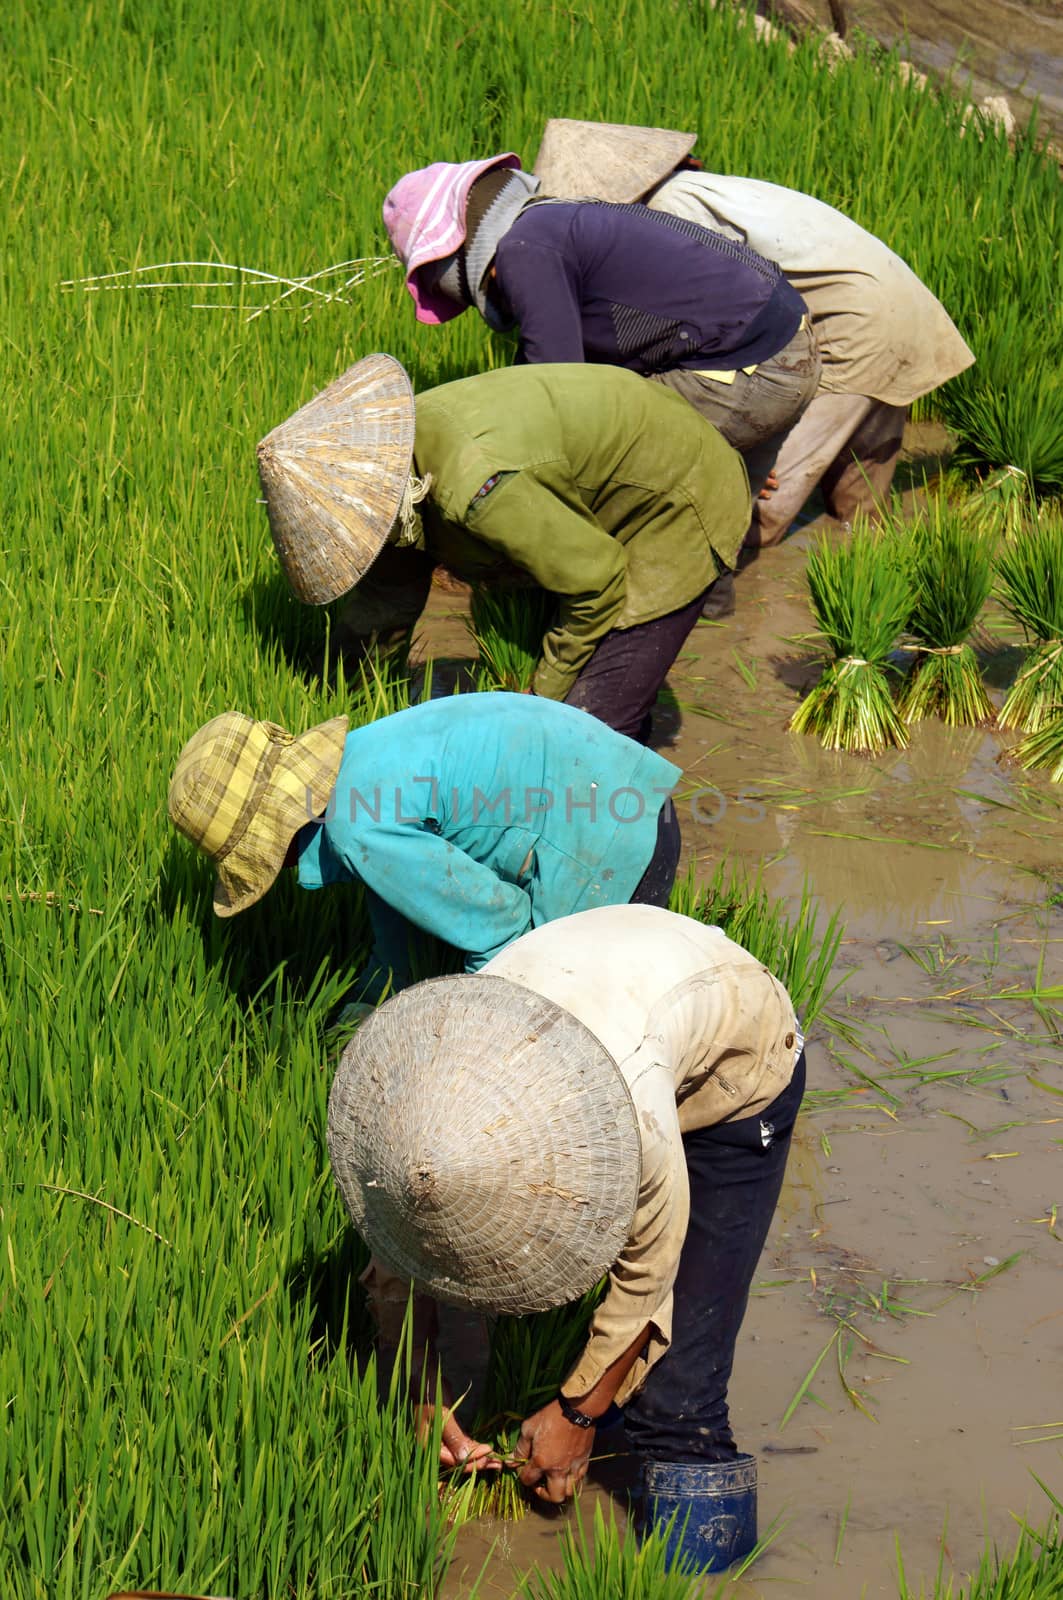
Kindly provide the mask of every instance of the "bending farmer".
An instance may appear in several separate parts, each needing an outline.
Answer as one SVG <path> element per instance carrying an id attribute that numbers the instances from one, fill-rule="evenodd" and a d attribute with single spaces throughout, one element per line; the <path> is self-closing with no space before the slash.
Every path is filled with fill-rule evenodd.
<path id="1" fill-rule="evenodd" d="M 706 591 L 735 561 L 749 518 L 748 484 L 742 461 L 714 429 L 675 396 L 615 367 L 553 366 L 499 370 L 444 385 L 416 399 L 403 368 L 388 355 L 373 355 L 356 364 L 258 445 L 258 459 L 274 542 L 296 596 L 319 605 L 352 591 L 341 612 L 348 639 L 411 623 L 422 611 L 436 562 L 471 580 L 503 582 L 530 578 L 557 599 L 556 619 L 546 633 L 533 683 L 535 694 L 579 706 L 631 737 L 646 739 L 656 695 L 700 613 Z"/>
<path id="2" fill-rule="evenodd" d="M 543 193 L 560 196 L 599 195 L 609 200 L 645 200 L 651 209 L 699 225 L 775 261 L 808 306 L 823 366 L 816 395 L 785 437 L 774 464 L 778 490 L 755 500 L 749 542 L 753 549 L 778 542 L 818 484 L 829 513 L 848 523 L 858 510 L 873 516 L 891 487 L 909 404 L 968 368 L 975 358 L 938 300 L 897 254 L 843 213 L 810 196 L 774 184 L 684 168 L 696 137 L 671 131 L 555 119 L 547 123 L 535 168 Z"/>
<path id="3" fill-rule="evenodd" d="M 678 768 L 577 710 L 532 697 L 495 693 L 461 695 L 430 701 L 348 732 L 346 717 L 336 717 L 296 737 L 273 724 L 228 712 L 203 726 L 183 748 L 169 791 L 169 814 L 174 825 L 217 864 L 214 911 L 229 918 L 265 895 L 285 864 L 296 866 L 301 888 L 360 883 L 365 886 L 375 941 L 366 1000 L 410 980 L 408 949 L 411 925 L 464 952 L 471 972 L 533 927 L 586 908 L 633 900 L 666 905 L 681 848 L 678 820 L 668 797 L 680 775 Z"/>
<path id="4" fill-rule="evenodd" d="M 612 205 L 593 200 L 545 201 L 536 198 L 537 179 L 521 171 L 517 156 L 501 155 L 464 164 L 439 163 L 403 176 L 384 201 L 383 218 L 422 323 L 442 323 L 474 304 L 491 327 L 504 330 L 520 324 L 519 362 L 594 362 L 618 365 L 676 387 L 744 456 L 754 494 L 765 480 L 779 443 L 814 394 L 819 370 L 815 341 L 801 298 L 773 262 L 709 229 L 634 205 Z M 710 374 L 713 386 L 692 382 L 697 374 Z"/>
<path id="5" fill-rule="evenodd" d="M 787 993 L 759 962 L 715 929 L 656 907 L 632 906 L 589 910 L 528 933 L 471 978 L 441 979 L 414 987 L 377 1010 L 344 1053 L 329 1099 L 328 1141 L 334 1174 L 356 1227 L 374 1252 L 366 1278 L 384 1342 L 396 1340 L 410 1281 L 429 1297 L 490 1312 L 525 1313 L 561 1305 L 586 1293 L 608 1272 L 608 1289 L 592 1319 L 584 1348 L 556 1397 L 522 1423 L 520 1480 L 547 1501 L 560 1502 L 582 1482 L 593 1449 L 595 1424 L 613 1403 L 623 1407 L 627 1435 L 641 1462 L 648 1526 L 679 1513 L 675 1538 L 706 1567 L 726 1567 L 755 1543 L 755 1462 L 735 1448 L 727 1406 L 728 1380 L 752 1278 L 776 1203 L 805 1078 L 801 1036 Z M 444 1431 L 445 1461 L 482 1464 L 491 1456 L 449 1412 Z"/>

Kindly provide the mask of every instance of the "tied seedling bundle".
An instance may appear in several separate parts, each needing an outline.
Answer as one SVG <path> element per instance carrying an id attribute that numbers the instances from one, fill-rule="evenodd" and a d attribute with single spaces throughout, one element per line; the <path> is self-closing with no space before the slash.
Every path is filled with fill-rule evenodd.
<path id="1" fill-rule="evenodd" d="M 518 1465 L 513 1456 L 522 1421 L 554 1398 L 584 1347 L 590 1320 L 605 1291 L 605 1280 L 579 1299 L 549 1311 L 517 1317 L 500 1315 L 492 1324 L 489 1357 L 483 1397 L 473 1428 L 474 1437 L 493 1441 L 498 1456 L 505 1464 L 500 1472 L 481 1472 L 472 1480 L 456 1480 L 455 1493 L 463 1497 L 463 1516 L 472 1517 L 491 1516 L 505 1521 L 523 1518 L 528 1505 L 516 1476 Z"/>
<path id="2" fill-rule="evenodd" d="M 998 719 L 1002 727 L 1018 729 L 1030 735 L 1040 732 L 1063 715 L 1063 515 L 1045 513 L 1003 548 L 997 561 L 999 599 L 1007 611 L 1020 623 L 1032 645 L 1026 661 L 1005 700 Z M 1022 744 L 1015 753 L 1025 765 Z"/>
<path id="3" fill-rule="evenodd" d="M 908 536 L 908 558 L 915 603 L 906 630 L 913 640 L 917 658 L 902 695 L 900 709 L 907 723 L 935 715 L 951 726 L 972 726 L 992 720 L 993 708 L 982 681 L 978 660 L 967 640 L 990 593 L 993 579 L 993 556 L 996 539 L 990 527 L 969 525 L 955 508 L 939 497 L 918 517 Z"/>
<path id="4" fill-rule="evenodd" d="M 815 735 L 827 749 L 876 754 L 891 746 L 906 747 L 909 734 L 893 703 L 891 653 L 912 612 L 912 592 L 906 566 L 896 545 L 865 527 L 856 529 L 845 544 L 835 545 L 824 539 L 810 556 L 807 577 L 811 604 L 822 634 L 829 643 L 836 658 L 795 713 L 790 724 L 793 731 Z"/>
<path id="5" fill-rule="evenodd" d="M 469 631 L 477 647 L 480 661 L 477 689 L 522 692 L 530 687 L 542 650 L 543 637 L 556 619 L 556 598 L 536 585 L 507 588 L 477 584 L 472 591 Z"/>

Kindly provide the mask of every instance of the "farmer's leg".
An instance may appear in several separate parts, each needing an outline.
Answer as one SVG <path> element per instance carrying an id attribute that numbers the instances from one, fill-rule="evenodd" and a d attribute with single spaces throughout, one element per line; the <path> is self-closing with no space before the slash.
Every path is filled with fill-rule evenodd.
<path id="1" fill-rule="evenodd" d="M 669 797 L 658 814 L 657 833 L 655 849 L 643 875 L 630 898 L 630 904 L 644 904 L 667 908 L 678 865 L 681 846 L 681 830 L 675 807 Z"/>
<path id="2" fill-rule="evenodd" d="M 744 550 L 750 552 L 780 542 L 809 497 L 867 415 L 873 403 L 865 396 L 819 392 L 782 441 L 773 467 L 779 485 L 767 499 L 753 499 L 752 519 Z"/>
<path id="3" fill-rule="evenodd" d="M 590 713 L 618 731 L 645 744 L 649 737 L 651 714 L 659 691 L 683 644 L 699 618 L 705 591 L 686 605 L 658 619 L 621 630 L 616 628 L 604 637 L 567 696 L 566 702 Z"/>
<path id="4" fill-rule="evenodd" d="M 901 447 L 907 408 L 872 400 L 866 415 L 821 479 L 825 504 L 834 517 L 850 523 L 859 511 L 875 519 L 880 507 L 888 497 Z"/>
<path id="5" fill-rule="evenodd" d="M 814 397 L 819 380 L 820 362 L 813 329 L 804 321 L 789 343 L 768 360 L 759 364 L 752 373 L 735 372 L 729 382 L 680 368 L 653 377 L 682 394 L 741 453 L 746 463 L 751 493 L 755 497 L 763 485 L 786 433 Z"/>
<path id="6" fill-rule="evenodd" d="M 790 1084 L 762 1114 L 688 1133 L 684 1141 L 690 1184 L 690 1220 L 674 1289 L 672 1345 L 649 1375 L 643 1390 L 625 1408 L 625 1428 L 633 1449 L 644 1459 L 677 1463 L 725 1461 L 738 1454 L 729 1423 L 727 1392 L 737 1336 L 745 1312 L 749 1290 L 781 1188 L 792 1131 L 804 1088 L 805 1066 L 802 1053 Z"/>

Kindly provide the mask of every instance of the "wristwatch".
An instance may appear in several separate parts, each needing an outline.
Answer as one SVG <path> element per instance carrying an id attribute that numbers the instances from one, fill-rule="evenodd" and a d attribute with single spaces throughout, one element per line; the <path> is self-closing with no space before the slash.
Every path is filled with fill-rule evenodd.
<path id="1" fill-rule="evenodd" d="M 559 1407 L 565 1420 L 578 1428 L 586 1430 L 594 1428 L 597 1424 L 598 1419 L 587 1415 L 574 1407 L 564 1394 L 559 1392 L 557 1396 Z"/>

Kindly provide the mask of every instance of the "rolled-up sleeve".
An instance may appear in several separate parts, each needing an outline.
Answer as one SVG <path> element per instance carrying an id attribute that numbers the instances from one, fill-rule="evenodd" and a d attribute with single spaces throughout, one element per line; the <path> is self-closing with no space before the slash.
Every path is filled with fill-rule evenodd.
<path id="1" fill-rule="evenodd" d="M 629 1079 L 638 1114 L 642 1147 L 642 1169 L 637 1208 L 627 1244 L 610 1271 L 607 1292 L 592 1319 L 585 1348 L 562 1386 L 567 1395 L 585 1395 L 643 1331 L 648 1328 L 647 1342 L 615 1398 L 622 1406 L 641 1386 L 650 1368 L 662 1357 L 671 1342 L 673 1288 L 689 1217 L 689 1188 L 671 1073 L 644 1047 L 637 1054 L 646 1054 L 646 1068 L 638 1067 Z"/>
<path id="2" fill-rule="evenodd" d="M 469 507 L 464 522 L 470 532 L 531 574 L 542 587 L 559 597 L 558 619 L 544 637 L 533 684 L 536 693 L 559 701 L 564 698 L 603 637 L 611 630 L 623 610 L 627 594 L 627 570 L 625 549 L 602 527 L 584 505 L 574 484 L 569 496 L 562 496 L 526 469 L 509 474 L 489 495 Z"/>

